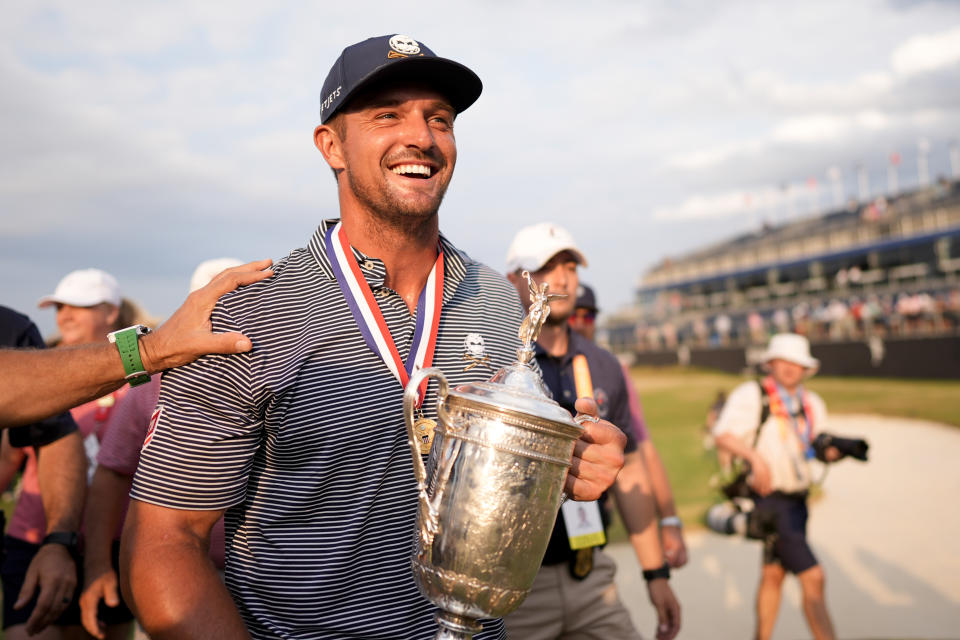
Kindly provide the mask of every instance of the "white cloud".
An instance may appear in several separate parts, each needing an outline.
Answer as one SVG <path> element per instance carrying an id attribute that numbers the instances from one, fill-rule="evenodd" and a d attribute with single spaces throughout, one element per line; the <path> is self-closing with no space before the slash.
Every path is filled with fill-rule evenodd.
<path id="1" fill-rule="evenodd" d="M 771 187 L 764 187 L 759 189 L 749 190 L 734 190 L 716 194 L 690 196 L 678 205 L 658 208 L 654 210 L 654 219 L 662 221 L 684 221 L 714 218 L 724 218 L 739 214 L 754 212 L 775 205 L 784 198 L 782 191 Z"/>
<path id="2" fill-rule="evenodd" d="M 890 57 L 891 66 L 897 73 L 908 75 L 932 71 L 957 64 L 960 60 L 960 26 L 949 30 L 934 34 L 924 34 L 911 37 L 893 51 Z"/>

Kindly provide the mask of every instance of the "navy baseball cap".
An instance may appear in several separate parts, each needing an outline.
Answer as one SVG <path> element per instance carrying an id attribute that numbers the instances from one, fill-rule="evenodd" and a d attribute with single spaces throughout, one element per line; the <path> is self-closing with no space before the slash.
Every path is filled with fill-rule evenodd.
<path id="1" fill-rule="evenodd" d="M 358 90 L 374 81 L 399 78 L 426 84 L 435 88 L 449 99 L 455 111 L 460 113 L 474 103 L 482 91 L 482 83 L 477 75 L 467 67 L 454 61 L 436 56 L 428 47 L 405 35 L 395 34 L 370 38 L 345 48 L 333 65 L 324 81 L 321 97 L 321 123 L 324 124 L 343 107 Z"/>
<path id="2" fill-rule="evenodd" d="M 575 308 L 584 308 L 596 313 L 598 309 L 594 292 L 590 286 L 583 284 L 578 286 Z"/>

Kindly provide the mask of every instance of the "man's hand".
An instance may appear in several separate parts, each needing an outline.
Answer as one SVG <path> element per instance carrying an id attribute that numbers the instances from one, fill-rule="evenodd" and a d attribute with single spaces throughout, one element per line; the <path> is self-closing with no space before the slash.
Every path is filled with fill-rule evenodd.
<path id="1" fill-rule="evenodd" d="M 646 583 L 651 603 L 657 611 L 658 623 L 656 634 L 657 640 L 672 640 L 679 632 L 681 624 L 680 606 L 667 580 L 663 578 L 657 578 Z"/>
<path id="2" fill-rule="evenodd" d="M 772 474 L 768 465 L 759 455 L 754 452 L 749 459 L 751 470 L 749 481 L 755 491 L 762 496 L 769 494 L 772 489 Z"/>
<path id="3" fill-rule="evenodd" d="M 218 334 L 211 333 L 210 315 L 219 299 L 222 295 L 239 287 L 257 282 L 273 275 L 273 271 L 267 268 L 272 264 L 272 260 L 266 259 L 224 270 L 204 287 L 190 294 L 181 307 L 157 330 L 141 338 L 141 352 L 145 368 L 151 373 L 187 364 L 203 355 L 214 353 L 226 354 L 246 352 L 252 348 L 252 344 L 248 338 L 239 333 L 233 332 Z"/>
<path id="4" fill-rule="evenodd" d="M 615 481 L 620 470 L 624 464 L 624 448 L 626 444 L 626 437 L 622 431 L 608 421 L 598 419 L 596 403 L 592 399 L 581 398 L 576 401 L 577 418 L 584 428 L 584 432 L 576 443 L 571 467 L 566 479 L 565 488 L 567 495 L 576 500 L 587 501 L 598 499 Z"/>
<path id="5" fill-rule="evenodd" d="M 102 568 L 104 569 L 91 571 L 86 577 L 85 586 L 79 601 L 82 617 L 83 626 L 89 634 L 102 640 L 106 637 L 106 625 L 98 620 L 98 611 L 99 603 L 102 599 L 108 607 L 117 607 L 120 603 L 117 575 L 111 566 Z"/>
<path id="6" fill-rule="evenodd" d="M 77 582 L 77 575 L 75 562 L 66 548 L 58 543 L 42 545 L 28 567 L 23 586 L 14 605 L 14 609 L 21 609 L 29 603 L 39 587 L 39 592 L 35 608 L 26 623 L 26 630 L 29 636 L 38 633 L 55 621 L 67 607 L 72 599 Z"/>
<path id="7" fill-rule="evenodd" d="M 687 562 L 687 552 L 684 541 L 681 528 L 676 526 L 663 526 L 661 529 L 661 535 L 663 550 L 665 556 L 671 568 L 675 569 L 684 566 Z"/>

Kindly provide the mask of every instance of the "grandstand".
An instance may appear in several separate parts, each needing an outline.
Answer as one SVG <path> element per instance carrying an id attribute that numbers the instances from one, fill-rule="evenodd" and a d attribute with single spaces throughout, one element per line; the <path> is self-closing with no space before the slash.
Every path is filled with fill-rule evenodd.
<path id="1" fill-rule="evenodd" d="M 681 256 L 665 259 L 643 276 L 634 305 L 605 322 L 605 339 L 611 350 L 651 363 L 690 361 L 690 350 L 737 349 L 749 359 L 750 347 L 763 344 L 771 332 L 789 330 L 807 334 L 814 344 L 848 342 L 875 343 L 910 336 L 956 336 L 960 322 L 960 181 L 939 180 L 935 185 L 891 197 L 881 197 L 818 216 L 763 228 Z"/>

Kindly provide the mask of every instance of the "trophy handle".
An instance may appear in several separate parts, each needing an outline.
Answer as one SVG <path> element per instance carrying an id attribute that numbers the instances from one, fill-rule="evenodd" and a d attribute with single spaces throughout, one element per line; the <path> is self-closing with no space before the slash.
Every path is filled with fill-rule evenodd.
<path id="1" fill-rule="evenodd" d="M 424 491 L 427 485 L 426 470 L 422 459 L 414 425 L 415 421 L 414 413 L 418 402 L 418 390 L 423 381 L 434 377 L 438 382 L 437 413 L 440 424 L 438 427 L 447 425 L 448 419 L 447 413 L 444 405 L 449 389 L 448 382 L 442 371 L 437 368 L 424 368 L 414 371 L 404 391 L 403 402 L 404 416 L 408 437 L 408 441 L 412 452 L 414 468 L 418 484 L 418 489 Z"/>

